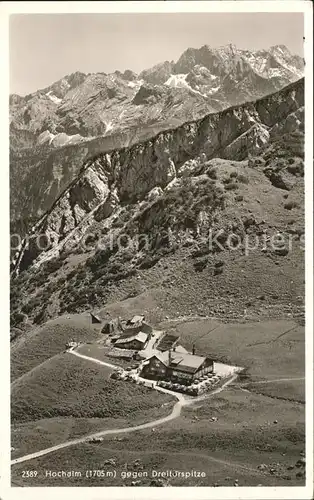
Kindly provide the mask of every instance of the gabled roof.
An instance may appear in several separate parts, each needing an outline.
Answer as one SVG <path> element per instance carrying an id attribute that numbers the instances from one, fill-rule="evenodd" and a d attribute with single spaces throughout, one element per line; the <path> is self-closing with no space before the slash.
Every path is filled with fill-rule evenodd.
<path id="1" fill-rule="evenodd" d="M 185 353 L 180 353 L 172 352 L 171 355 L 172 360 L 168 366 L 173 367 L 182 371 L 193 373 L 199 369 L 206 359 L 206 358 L 201 356 L 195 355 L 189 353 L 183 354 Z"/>
<path id="2" fill-rule="evenodd" d="M 118 358 L 123 357 L 133 357 L 136 351 L 135 350 L 125 349 L 124 348 L 121 352 L 121 349 L 118 349 L 110 351 L 108 353 L 110 356 Z"/>
<path id="3" fill-rule="evenodd" d="M 136 315 L 132 317 L 132 318 L 127 322 L 133 324 L 143 322 L 145 318 L 144 315 Z"/>
<path id="4" fill-rule="evenodd" d="M 143 332 L 140 332 L 135 335 L 129 337 L 123 338 L 119 338 L 115 343 L 115 345 L 124 344 L 128 343 L 134 340 L 138 340 L 140 342 L 145 343 L 147 339 L 147 334 Z"/>
<path id="5" fill-rule="evenodd" d="M 95 320 L 96 322 L 100 323 L 102 322 L 101 318 L 97 315 L 91 312 L 90 313 L 91 318 Z"/>
<path id="6" fill-rule="evenodd" d="M 160 361 L 166 366 L 174 369 L 189 373 L 195 373 L 202 365 L 206 359 L 206 357 L 181 352 L 171 351 L 171 360 L 169 364 L 169 351 L 168 351 L 153 355 L 150 359 L 156 357 Z"/>
<path id="7" fill-rule="evenodd" d="M 121 323 L 122 329 L 129 330 L 127 329 L 131 329 L 135 327 L 141 327 L 143 323 L 145 318 L 144 315 L 136 315 L 131 318 L 127 320 L 122 320 Z"/>

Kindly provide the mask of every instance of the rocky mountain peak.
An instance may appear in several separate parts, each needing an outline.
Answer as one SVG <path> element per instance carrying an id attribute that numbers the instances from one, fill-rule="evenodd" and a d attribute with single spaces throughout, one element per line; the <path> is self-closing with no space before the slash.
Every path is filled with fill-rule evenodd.
<path id="1" fill-rule="evenodd" d="M 275 45 L 268 50 L 258 51 L 240 50 L 233 44 L 215 48 L 205 45 L 197 49 L 189 47 L 176 61 L 165 61 L 143 71 L 138 75 L 129 69 L 108 74 L 104 73 L 86 74 L 78 71 L 66 76 L 49 86 L 25 97 L 10 96 L 11 121 L 14 125 L 13 130 L 30 130 L 38 135 L 47 130 L 52 133 L 60 132 L 69 135 L 77 134 L 91 138 L 108 132 L 108 126 L 103 127 L 103 117 L 105 113 L 105 123 L 119 122 L 119 129 L 134 117 L 135 126 L 137 117 L 131 107 L 137 103 L 140 96 L 135 97 L 143 85 L 142 93 L 158 94 L 173 100 L 173 88 L 177 88 L 177 99 L 184 97 L 180 89 L 184 88 L 189 94 L 188 99 L 202 101 L 207 97 L 207 106 L 204 113 L 220 109 L 276 91 L 303 75 L 303 60 L 298 56 L 293 56 L 284 45 Z M 155 109 L 150 113 L 159 121 L 160 112 Z M 145 85 L 164 86 L 164 89 L 154 90 Z M 152 98 L 145 105 L 157 106 L 157 102 Z M 120 109 L 124 100 L 124 110 Z M 122 112 L 124 120 L 119 119 Z"/>
<path id="2" fill-rule="evenodd" d="M 89 226 L 109 217 L 119 210 L 121 200 L 125 203 L 140 202 L 156 187 L 164 189 L 178 178 L 190 174 L 190 169 L 194 164 L 202 151 L 202 162 L 218 157 L 239 161 L 256 152 L 270 141 L 271 137 L 283 131 L 290 133 L 299 131 L 303 119 L 302 109 L 304 105 L 304 82 L 300 81 L 277 93 L 255 102 L 228 109 L 216 114 L 210 114 L 200 120 L 187 123 L 178 128 L 161 133 L 150 139 L 127 148 L 110 151 L 96 155 L 85 162 L 77 177 L 63 193 L 39 222 L 35 233 L 45 234 L 51 243 L 49 249 L 35 254 L 32 246 L 28 249 L 22 248 L 14 264 L 16 269 L 27 267 L 32 262 L 40 263 L 54 257 L 65 248 L 70 248 L 82 237 Z M 156 90 L 156 86 L 147 85 L 140 88 L 139 94 L 145 97 L 147 92 Z M 279 107 L 280 102 L 285 104 Z"/>
<path id="3" fill-rule="evenodd" d="M 20 219 L 26 210 L 28 216 L 35 217 L 47 210 L 53 201 L 73 178 L 77 172 L 76 155 L 81 159 L 87 155 L 133 144 L 149 138 L 162 131 L 177 127 L 188 121 L 198 120 L 210 113 L 216 113 L 229 107 L 257 99 L 277 91 L 301 77 L 303 73 L 303 60 L 298 56 L 293 56 L 282 46 L 276 46 L 268 50 L 253 51 L 240 49 L 231 44 L 220 48 L 212 48 L 206 44 L 200 48 L 189 48 L 175 61 L 165 61 L 143 71 L 138 75 L 129 69 L 108 74 L 102 72 L 87 74 L 78 71 L 68 75 L 49 86 L 25 97 L 10 95 L 11 173 L 12 190 L 15 194 L 11 198 L 13 220 Z M 48 186 L 30 198 L 28 186 L 34 176 L 45 177 Z M 60 159 L 65 155 L 67 159 L 63 167 Z M 70 156 L 66 152 L 68 147 L 72 148 Z"/>
<path id="4" fill-rule="evenodd" d="M 149 83 L 154 84 L 162 84 L 166 82 L 170 76 L 173 71 L 173 63 L 168 61 L 164 61 L 166 62 L 159 63 L 149 69 L 145 70 L 140 73 L 139 78 L 144 80 Z"/>

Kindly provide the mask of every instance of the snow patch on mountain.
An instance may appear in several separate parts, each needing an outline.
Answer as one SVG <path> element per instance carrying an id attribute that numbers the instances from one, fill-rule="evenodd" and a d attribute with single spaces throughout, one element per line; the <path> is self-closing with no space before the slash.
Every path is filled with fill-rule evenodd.
<path id="1" fill-rule="evenodd" d="M 280 77 L 284 77 L 290 79 L 293 74 L 297 78 L 302 78 L 303 74 L 303 71 L 298 69 L 294 64 L 291 64 L 291 54 L 281 46 L 276 46 L 267 51 L 255 51 L 251 52 L 247 51 L 242 51 L 242 55 L 249 63 L 255 72 L 262 76 L 267 78 Z M 279 67 L 273 67 L 274 61 Z"/>
<path id="2" fill-rule="evenodd" d="M 55 136 L 56 135 L 52 133 L 48 130 L 46 130 L 39 135 L 37 140 L 38 144 L 42 144 L 41 145 L 46 143 L 51 144 L 51 143 Z"/>
<path id="3" fill-rule="evenodd" d="M 85 140 L 91 139 L 93 138 L 84 138 L 78 134 L 72 135 L 68 135 L 64 133 L 53 134 L 48 129 L 40 134 L 37 140 L 39 145 L 46 144 L 44 143 L 51 145 L 55 147 L 61 147 L 65 145 L 72 144 L 76 144 Z"/>
<path id="4" fill-rule="evenodd" d="M 219 85 L 214 87 L 213 87 L 206 92 L 208 93 L 206 94 L 211 95 L 218 92 L 220 90 L 221 86 Z"/>
<path id="5" fill-rule="evenodd" d="M 82 136 L 78 134 L 72 135 L 68 135 L 64 133 L 59 133 L 52 139 L 51 144 L 55 147 L 60 147 L 66 145 L 72 144 L 76 144 L 85 140 Z"/>
<path id="6" fill-rule="evenodd" d="M 185 88 L 190 87 L 186 81 L 186 76 L 187 78 L 188 74 L 171 74 L 167 81 L 166 80 L 165 85 L 173 87 Z"/>
<path id="7" fill-rule="evenodd" d="M 254 71 L 260 74 L 263 74 L 267 66 L 267 56 L 260 55 L 257 53 L 245 53 L 244 57 L 246 58 Z"/>
<path id="8" fill-rule="evenodd" d="M 139 90 L 140 87 L 145 83 L 143 79 L 139 79 L 139 80 L 128 81 L 127 84 L 128 87 L 132 89 L 135 89 L 135 91 Z"/>
<path id="9" fill-rule="evenodd" d="M 53 102 L 57 104 L 60 104 L 62 101 L 63 100 L 59 98 L 53 94 L 52 95 L 52 91 L 48 91 L 50 92 L 46 93 L 46 96 L 50 98 L 49 99 Z"/>
<path id="10" fill-rule="evenodd" d="M 186 80 L 186 76 L 187 78 L 188 74 L 171 74 L 170 78 L 164 84 L 170 87 L 183 88 L 184 88 L 196 94 L 200 95 L 204 97 L 207 97 L 207 95 L 202 93 L 198 90 L 196 90 L 190 86 L 188 82 Z"/>
<path id="11" fill-rule="evenodd" d="M 114 128 L 112 121 L 108 122 L 104 122 L 105 126 L 106 126 L 105 133 L 109 133 L 108 132 L 113 130 Z"/>
<path id="12" fill-rule="evenodd" d="M 216 80 L 217 80 L 218 76 L 211 73 L 210 72 L 206 67 L 202 65 L 196 64 L 193 69 L 192 72 L 193 73 L 197 76 L 202 76 L 206 78 L 209 82 Z"/>

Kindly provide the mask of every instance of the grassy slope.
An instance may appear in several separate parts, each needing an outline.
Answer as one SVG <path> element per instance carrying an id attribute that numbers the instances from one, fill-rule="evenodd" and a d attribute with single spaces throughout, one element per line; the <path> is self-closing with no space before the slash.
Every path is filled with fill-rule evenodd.
<path id="1" fill-rule="evenodd" d="M 122 417 L 127 418 L 135 414 L 141 415 L 141 412 L 156 407 L 160 407 L 162 403 L 171 399 L 167 396 L 153 391 L 149 388 L 112 380 L 108 380 L 111 370 L 103 366 L 95 365 L 90 362 L 65 353 L 48 361 L 16 383 L 12 390 L 11 418 L 13 422 L 20 422 L 52 417 L 74 417 L 78 418 L 85 417 Z"/>
<path id="2" fill-rule="evenodd" d="M 11 435 L 11 444 L 14 449 L 11 454 L 12 458 L 16 458 L 66 441 L 108 429 L 114 429 L 138 425 L 169 414 L 171 410 L 173 402 L 169 401 L 139 412 L 133 412 L 124 417 L 85 418 L 60 417 L 41 419 L 29 422 L 19 422 L 12 424 Z M 155 397 L 155 395 L 150 395 L 150 397 Z M 123 440 L 126 438 L 118 438 Z"/>
<path id="3" fill-rule="evenodd" d="M 47 322 L 41 327 L 35 329 L 17 340 L 11 348 L 11 374 L 12 380 L 16 379 L 50 358 L 64 351 L 66 343 L 72 339 L 84 342 L 97 339 L 98 335 L 96 326 L 91 327 L 88 315 L 68 319 L 64 317 Z"/>
<path id="4" fill-rule="evenodd" d="M 238 252 L 224 252 L 209 256 L 207 265 L 202 272 L 196 272 L 189 247 L 180 247 L 175 254 L 163 258 L 151 268 L 139 270 L 136 275 L 101 287 L 98 308 L 104 307 L 115 315 L 144 311 L 150 320 L 157 324 L 168 315 L 172 317 L 191 314 L 204 314 L 232 320 L 243 318 L 245 309 L 249 318 L 286 318 L 302 310 L 304 291 L 304 257 L 302 249 L 296 248 L 285 257 L 253 250 L 248 257 Z M 147 457 L 147 464 L 158 463 L 163 469 L 171 467 L 187 469 L 203 464 L 205 459 L 198 456 L 200 450 L 251 465 L 263 462 L 283 461 L 289 464 L 297 458 L 304 441 L 304 405 L 278 399 L 278 397 L 300 400 L 304 399 L 304 387 L 302 382 L 248 386 L 248 388 L 267 395 L 245 393 L 235 388 L 202 406 L 198 415 L 202 422 L 191 425 L 191 415 L 186 415 L 154 433 L 147 431 L 128 435 L 117 453 L 121 466 L 138 449 L 140 455 L 149 439 L 152 454 Z M 205 350 L 226 361 L 230 361 L 248 368 L 248 381 L 257 379 L 304 376 L 304 328 L 288 321 L 249 323 L 227 325 L 202 338 L 215 323 L 201 321 L 177 326 L 187 346 L 197 340 L 197 350 Z M 249 170 L 245 163 L 217 161 L 219 177 L 224 177 L 234 170 L 249 176 L 249 184 L 239 184 L 236 192 L 226 191 L 226 207 L 216 222 L 230 223 L 236 218 L 253 214 L 258 221 L 265 220 L 264 227 L 283 230 L 303 227 L 302 180 L 289 193 L 272 185 L 257 165 Z M 107 440 L 103 445 L 95 447 L 88 445 L 68 449 L 32 462 L 41 470 L 53 466 L 60 469 L 67 459 L 73 469 L 92 465 L 98 469 L 105 459 L 114 455 L 104 449 L 111 442 Z M 208 462 L 208 485 L 227 476 L 242 478 L 243 484 L 293 484 L 276 477 L 258 478 L 250 473 L 231 472 L 222 466 Z M 24 373 L 31 364 L 37 364 L 38 358 L 29 348 L 26 362 L 22 361 L 23 349 L 16 347 L 14 366 L 21 366 L 18 373 Z M 89 284 L 81 274 L 74 284 L 75 293 L 84 295 Z M 215 260 L 224 260 L 223 275 L 214 275 Z M 208 416 L 214 408 L 219 417 L 218 423 L 208 422 Z M 301 204 L 289 211 L 283 207 L 291 200 L 297 200 Z M 52 292 L 49 296 L 57 314 L 59 304 Z M 281 338 L 275 339 L 289 327 L 297 327 Z M 18 477 L 22 465 L 14 468 L 14 477 Z M 235 195 L 243 196 L 243 201 L 235 202 Z M 178 455 L 170 457 L 170 453 L 182 453 L 182 462 Z M 50 279 L 58 282 L 58 271 Z M 267 424 L 275 419 L 279 419 L 277 425 Z M 296 482 L 294 470 L 290 476 Z M 191 455 L 189 459 L 185 454 L 187 449 Z M 70 271 L 76 271 L 74 263 Z M 45 352 L 44 344 L 39 350 Z M 96 484 L 103 485 L 103 479 Z M 281 453 L 287 454 L 283 460 Z M 54 348 L 48 347 L 55 354 Z"/>
<path id="5" fill-rule="evenodd" d="M 195 268 L 196 259 L 192 255 L 200 241 L 196 238 L 191 244 L 180 243 L 173 253 L 165 255 L 164 248 L 158 248 L 146 258 L 151 261 L 151 268 L 142 268 L 143 257 L 135 253 L 131 263 L 122 252 L 116 254 L 108 261 L 100 255 L 96 259 L 92 252 L 81 254 L 79 261 L 76 255 L 68 256 L 60 269 L 46 277 L 33 275 L 24 275 L 13 285 L 27 291 L 26 299 L 29 304 L 17 304 L 16 308 L 28 308 L 32 300 L 36 307 L 30 306 L 30 318 L 43 308 L 47 312 L 46 302 L 49 301 L 50 314 L 57 315 L 62 312 L 80 312 L 92 306 L 98 307 L 148 293 L 153 297 L 155 310 L 158 306 L 167 315 L 194 313 L 213 314 L 223 317 L 237 318 L 243 315 L 244 309 L 253 317 L 276 317 L 301 314 L 304 297 L 304 253 L 299 242 L 295 242 L 292 251 L 283 257 L 271 251 L 252 250 L 247 256 L 241 250 L 235 251 L 225 250 L 217 254 L 209 253 L 206 257 L 206 267 L 198 273 Z M 222 190 L 224 199 L 224 209 L 215 206 L 212 211 L 208 205 L 207 211 L 213 219 L 213 227 L 217 229 L 241 225 L 243 220 L 253 217 L 256 223 L 247 232 L 253 242 L 256 231 L 266 230 L 269 235 L 281 230 L 287 235 L 303 229 L 303 179 L 289 174 L 297 183 L 289 192 L 274 186 L 263 171 L 265 167 L 276 170 L 278 166 L 276 161 L 282 160 L 287 167 L 297 165 L 302 160 L 291 152 L 284 151 L 286 157 L 278 159 L 270 157 L 260 163 L 236 162 L 216 159 L 211 161 L 212 168 L 216 170 L 217 179 L 213 184 L 204 182 L 200 175 L 191 192 L 183 193 L 184 188 L 169 196 L 165 194 L 164 209 L 160 205 L 145 211 L 145 217 L 139 217 L 140 224 L 139 231 L 158 232 L 168 225 L 167 216 L 171 213 L 184 222 L 184 215 L 194 216 L 193 211 L 199 202 L 206 203 L 206 199 L 214 196 L 212 190 Z M 138 206 L 128 205 L 119 223 L 128 227 L 128 215 L 137 211 Z M 234 174 L 248 182 L 235 182 L 235 189 L 227 189 L 227 181 Z M 224 262 L 222 274 L 215 275 L 214 265 L 218 259 Z M 284 207 L 297 200 L 296 205 L 290 210 Z M 88 258 L 91 265 L 84 267 L 84 263 Z M 22 296 L 17 291 L 18 301 Z"/>
<path id="6" fill-rule="evenodd" d="M 86 470 L 86 468 L 102 468 L 104 460 L 114 457 L 118 458 L 118 473 L 125 469 L 123 464 L 132 462 L 139 457 L 145 470 L 157 469 L 204 470 L 208 476 L 204 479 L 174 480 L 170 484 L 177 485 L 233 485 L 233 479 L 238 478 L 241 485 L 300 485 L 303 481 L 295 477 L 298 469 L 287 470 L 287 466 L 293 465 L 304 447 L 304 405 L 291 401 L 300 398 L 296 392 L 296 384 L 275 384 L 248 386 L 244 388 L 256 390 L 259 394 L 244 392 L 236 385 L 211 399 L 185 409 L 181 417 L 165 426 L 157 427 L 153 433 L 149 430 L 132 433 L 123 437 L 123 444 L 108 436 L 102 445 L 91 446 L 86 444 L 68 449 L 33 461 L 33 466 L 39 470 L 39 476 L 33 484 L 44 485 L 43 472 L 46 468 Z M 297 327 L 281 339 L 301 347 L 304 340 L 303 328 L 291 321 L 272 321 L 247 324 L 222 324 L 213 320 L 201 320 L 174 324 L 174 329 L 181 334 L 182 343 L 188 347 L 196 341 L 197 350 L 217 354 L 222 360 L 236 362 L 242 361 L 249 363 L 248 378 L 258 379 L 301 376 L 304 364 L 301 353 L 290 349 L 289 361 L 287 365 L 287 353 L 280 343 L 271 341 L 286 330 Z M 18 456 L 33 449 L 32 441 L 35 432 L 39 439 L 38 449 L 99 428 L 113 427 L 113 418 L 99 419 L 54 418 L 35 422 L 17 423 L 13 428 L 13 446 L 17 447 Z M 95 479 L 91 482 L 85 479 L 50 480 L 52 485 L 116 485 L 129 484 L 132 479 L 124 480 L 118 477 L 115 481 L 108 479 Z M 256 468 L 261 462 L 269 465 L 281 463 L 275 475 L 259 472 Z M 146 411 L 133 414 L 136 421 L 153 417 L 156 410 L 152 407 Z M 62 367 L 55 367 L 55 359 L 49 362 L 54 373 L 67 372 L 68 364 L 62 362 Z M 22 465 L 13 467 L 13 480 L 22 483 L 20 476 Z M 210 457 L 230 461 L 229 465 L 213 462 Z M 246 347 L 260 341 L 261 337 L 269 348 L 265 349 L 265 345 Z M 161 407 L 159 402 L 158 414 L 169 411 L 168 406 Z M 117 419 L 116 427 L 123 426 L 124 417 Z M 172 321 L 160 324 L 164 328 L 170 327 Z M 252 471 L 239 468 L 239 465 L 255 469 Z M 84 395 L 80 389 L 80 401 L 84 402 Z M 211 415 L 219 419 L 215 422 L 210 421 Z M 303 391 L 302 383 L 298 382 L 301 395 Z M 150 451 L 144 445 L 149 439 Z M 49 376 L 48 392 L 51 387 L 51 376 Z M 121 401 L 126 401 L 120 389 Z M 146 478 L 141 484 L 150 484 Z M 49 406 L 53 399 L 49 393 Z M 63 383 L 58 375 L 58 385 Z M 128 386 L 136 391 L 138 386 Z M 277 396 L 291 400 L 286 402 Z M 218 325 L 217 330 L 207 333 Z M 29 383 L 25 389 L 29 392 Z M 136 469 L 130 464 L 130 470 Z M 103 381 L 103 376 L 96 390 Z M 254 355 L 249 353 L 253 349 Z"/>
<path id="7" fill-rule="evenodd" d="M 304 422 L 303 407 L 292 402 L 276 401 L 264 396 L 245 393 L 237 389 L 230 389 L 208 401 L 186 409 L 180 418 L 162 427 L 156 427 L 155 432 L 148 430 L 127 434 L 122 443 L 107 437 L 102 444 L 94 446 L 86 444 L 61 451 L 33 461 L 32 465 L 39 471 L 39 477 L 33 484 L 63 486 L 69 485 L 82 486 L 130 485 L 132 479 L 124 480 L 119 475 L 124 470 L 137 471 L 134 460 L 139 458 L 141 465 L 150 473 L 151 469 L 160 470 L 200 470 L 206 473 L 206 479 L 171 480 L 172 485 L 213 486 L 215 482 L 222 486 L 232 486 L 235 479 L 239 479 L 239 486 L 252 486 L 260 484 L 264 486 L 302 484 L 295 476 L 298 469 L 288 471 L 287 466 L 293 465 L 299 457 L 299 453 L 304 447 Z M 111 469 L 103 463 L 108 458 L 117 458 L 117 476 L 115 480 L 96 478 L 92 480 L 56 479 L 48 482 L 43 477 L 45 469 L 64 470 Z M 258 471 L 257 466 L 262 463 L 269 465 L 280 462 L 275 475 Z M 22 464 L 13 467 L 13 478 L 19 480 Z M 212 461 L 211 457 L 229 462 L 225 465 Z M 219 419 L 214 423 L 208 419 L 213 415 Z M 150 485 L 150 480 L 144 479 L 141 485 Z M 283 475 L 290 475 L 290 480 L 284 479 Z M 273 423 L 274 419 L 278 419 L 278 424 Z M 151 443 L 148 450 L 146 442 Z M 193 421 L 195 415 L 199 420 Z"/>
<path id="8" fill-rule="evenodd" d="M 181 342 L 185 347 L 190 349 L 195 343 L 197 352 L 207 354 L 218 360 L 240 366 L 246 369 L 247 381 L 252 383 L 249 388 L 255 391 L 275 396 L 304 401 L 305 395 L 305 381 L 295 381 L 272 384 L 258 384 L 254 385 L 254 381 L 284 378 L 299 378 L 305 376 L 305 338 L 304 327 L 290 320 L 265 321 L 256 323 L 226 324 L 211 320 L 201 320 L 172 325 L 172 330 L 181 337 Z M 167 328 L 172 323 L 164 323 L 160 326 Z"/>

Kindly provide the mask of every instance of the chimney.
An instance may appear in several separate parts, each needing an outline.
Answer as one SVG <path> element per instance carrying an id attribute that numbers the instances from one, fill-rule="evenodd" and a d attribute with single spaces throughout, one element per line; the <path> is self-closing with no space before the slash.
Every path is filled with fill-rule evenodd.
<path id="1" fill-rule="evenodd" d="M 168 360 L 169 366 L 171 363 L 171 359 L 172 361 L 171 354 L 171 349 L 169 349 L 168 354 Z"/>
<path id="2" fill-rule="evenodd" d="M 195 344 L 193 344 L 192 350 L 192 354 L 195 355 Z"/>
<path id="3" fill-rule="evenodd" d="M 172 350 L 173 350 L 174 353 L 176 350 L 176 346 L 174 345 Z"/>

